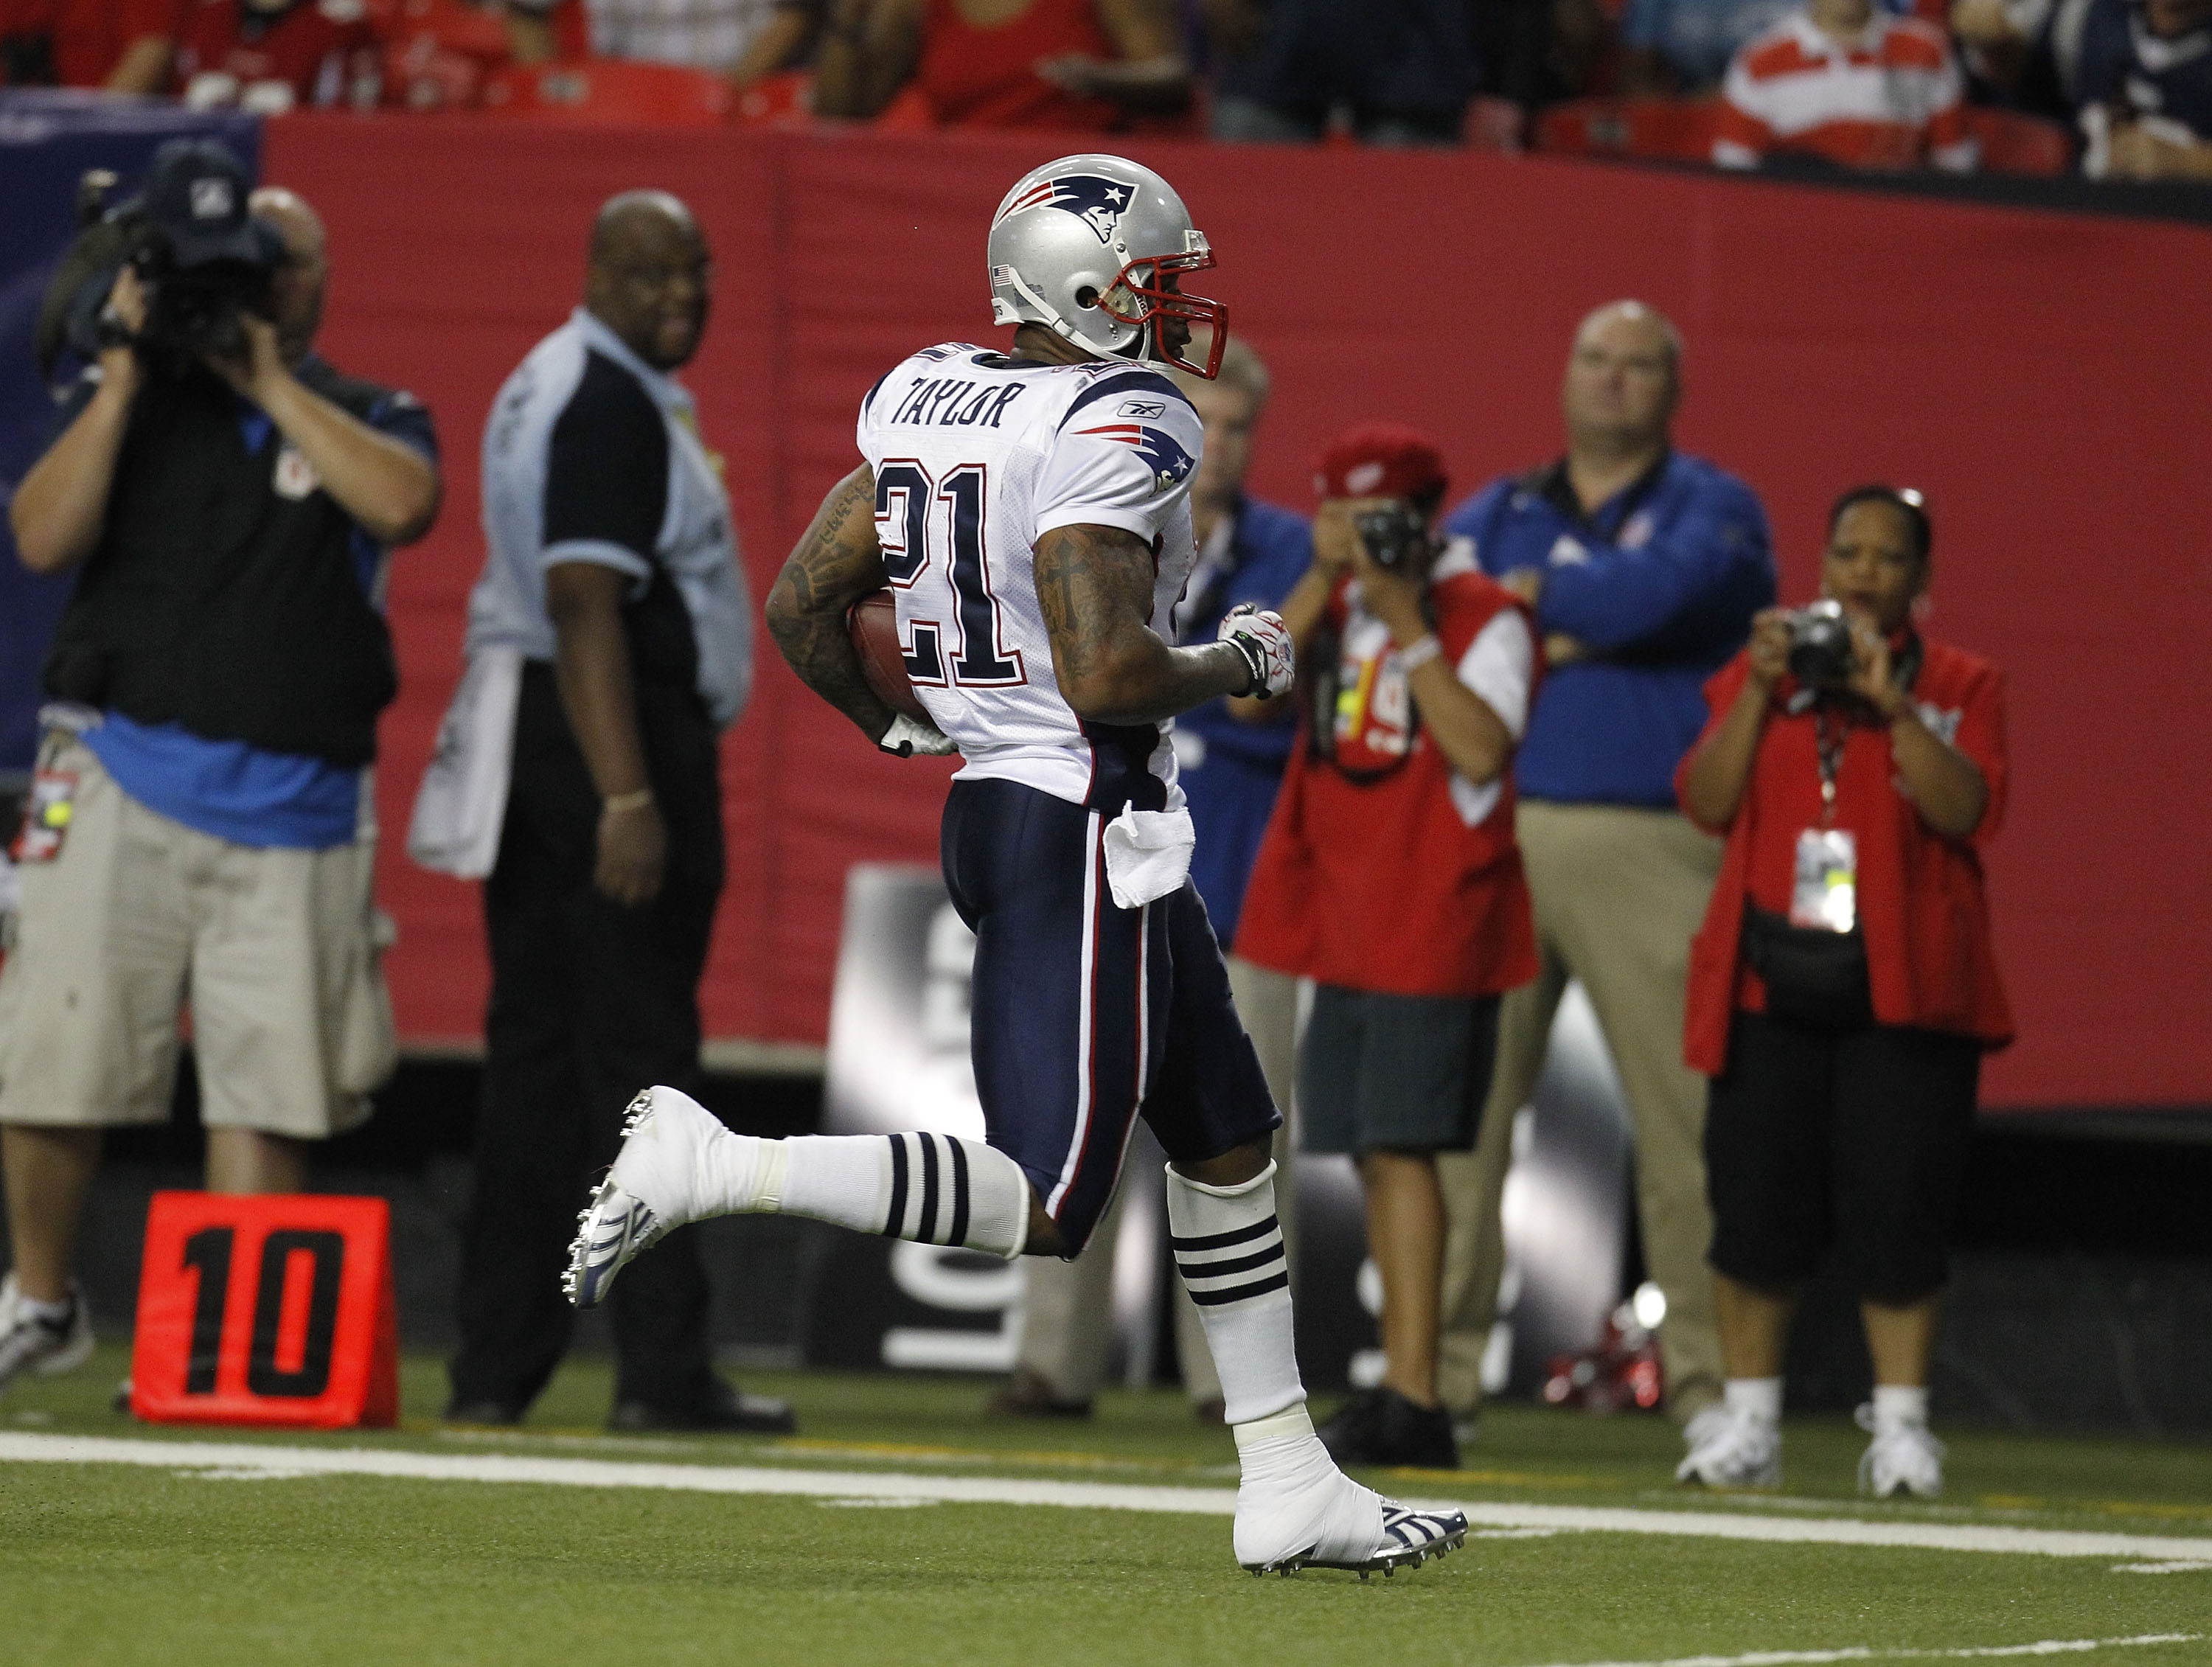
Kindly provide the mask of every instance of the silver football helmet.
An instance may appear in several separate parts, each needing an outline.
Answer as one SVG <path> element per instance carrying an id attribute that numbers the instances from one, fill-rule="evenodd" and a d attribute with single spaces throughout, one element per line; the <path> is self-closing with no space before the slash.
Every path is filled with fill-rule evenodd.
<path id="1" fill-rule="evenodd" d="M 1210 380 L 1218 373 L 1227 339 L 1226 312 L 1218 301 L 1178 293 L 1181 275 L 1212 267 L 1215 259 L 1178 195 L 1159 174 L 1125 159 L 1099 153 L 1062 157 L 1025 173 L 1003 200 L 993 221 L 988 248 L 995 324 L 1038 323 L 1097 354 L 1175 366 Z M 1196 325 L 1211 328 L 1203 363 L 1184 356 Z"/>

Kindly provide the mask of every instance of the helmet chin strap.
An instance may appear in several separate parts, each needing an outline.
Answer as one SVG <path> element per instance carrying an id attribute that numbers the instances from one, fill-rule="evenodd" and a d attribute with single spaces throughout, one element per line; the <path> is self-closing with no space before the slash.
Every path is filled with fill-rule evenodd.
<path id="1" fill-rule="evenodd" d="M 1040 294 L 1024 281 L 1018 269 L 1007 268 L 1007 281 L 1026 301 L 1043 315 L 1042 321 L 1070 343 L 1089 351 L 1101 350 L 1097 344 L 1081 336 Z M 1149 326 L 1139 326 L 1137 339 L 1128 346 L 1141 350 L 1149 338 Z M 1103 350 L 1114 356 L 1128 356 L 1128 349 L 1107 348 Z M 1142 362 L 1155 362 L 1140 352 L 1137 356 Z"/>

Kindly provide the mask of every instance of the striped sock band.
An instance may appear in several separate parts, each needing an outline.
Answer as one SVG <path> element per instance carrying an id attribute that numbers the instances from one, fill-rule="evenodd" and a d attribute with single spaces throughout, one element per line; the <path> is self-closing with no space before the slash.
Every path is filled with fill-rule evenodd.
<path id="1" fill-rule="evenodd" d="M 878 1235 L 935 1245 L 964 1247 L 1012 1259 L 1025 1244 L 1032 1193 L 1028 1177 L 1011 1158 L 981 1142 L 918 1130 L 893 1135 L 805 1136 L 781 1142 L 789 1159 L 776 1208 Z"/>
<path id="2" fill-rule="evenodd" d="M 1262 1220 L 1244 1227 L 1193 1238 L 1172 1237 L 1177 1267 L 1194 1301 L 1202 1307 L 1214 1306 L 1289 1288 L 1289 1275 L 1279 1220 L 1272 1212 Z"/>
<path id="3" fill-rule="evenodd" d="M 912 1132 L 889 1136 L 890 1175 L 884 1224 L 878 1230 L 883 1236 L 939 1245 L 965 1244 L 971 1211 L 970 1170 L 964 1143 L 954 1138 L 927 1132 Z"/>

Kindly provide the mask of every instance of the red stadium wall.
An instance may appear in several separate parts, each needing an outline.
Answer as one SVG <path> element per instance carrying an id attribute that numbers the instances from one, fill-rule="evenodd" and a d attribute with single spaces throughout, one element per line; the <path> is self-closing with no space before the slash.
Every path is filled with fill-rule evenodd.
<path id="1" fill-rule="evenodd" d="M 1991 868 L 2000 946 L 2022 1038 L 1989 1070 L 1988 1099 L 2005 1106 L 2212 1102 L 2212 1031 L 2199 1018 L 2212 971 L 2201 755 L 2211 727 L 2212 574 L 2200 532 L 2212 365 L 2175 326 L 2212 288 L 2212 240 L 2202 230 L 1534 159 L 1156 145 L 1142 153 L 1177 181 L 1224 261 L 1213 286 L 1277 377 L 1254 484 L 1261 494 L 1308 508 L 1308 459 L 1339 425 L 1389 417 L 1434 430 L 1455 464 L 1456 492 L 1553 454 L 1557 380 L 1571 325 L 1595 302 L 1634 294 L 1673 314 L 1689 343 L 1680 442 L 1748 478 L 1771 508 L 1790 599 L 1809 593 L 1826 502 L 1844 484 L 1883 477 L 1926 490 L 1940 525 L 1935 629 L 2010 670 L 2015 790 Z M 283 119 L 268 125 L 266 177 L 302 189 L 330 219 L 336 272 L 327 347 L 349 368 L 413 388 L 434 408 L 447 449 L 449 496 L 437 533 L 397 563 L 392 595 L 405 689 L 384 727 L 382 894 L 402 928 L 390 966 L 404 1033 L 416 1040 L 478 1034 L 486 977 L 474 889 L 412 870 L 398 849 L 413 789 L 458 670 L 464 599 L 478 569 L 477 446 L 493 391 L 518 359 L 574 301 L 591 211 L 617 189 L 662 186 L 696 207 L 717 249 L 717 319 L 690 380 L 726 466 L 757 600 L 823 491 L 852 465 L 856 402 L 890 363 L 927 342 L 989 338 L 981 248 L 987 218 L 1008 181 L 1045 155 L 1036 138 L 595 131 L 502 121 Z M 710 1035 L 814 1042 L 823 1037 L 845 868 L 857 860 L 932 858 L 944 770 L 882 759 L 794 682 L 764 642 L 758 695 L 725 748 L 731 875 L 704 995 Z"/>

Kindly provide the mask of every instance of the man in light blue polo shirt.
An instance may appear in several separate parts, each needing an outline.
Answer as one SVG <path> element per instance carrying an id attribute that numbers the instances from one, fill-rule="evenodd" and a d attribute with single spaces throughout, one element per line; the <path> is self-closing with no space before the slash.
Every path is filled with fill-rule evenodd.
<path id="1" fill-rule="evenodd" d="M 1556 464 L 1490 484 L 1445 521 L 1447 537 L 1468 541 L 1481 567 L 1534 607 L 1548 664 L 1515 766 L 1521 799 L 1516 826 L 1534 906 L 1540 960 L 1538 979 L 1504 998 L 1494 1079 L 1474 1153 L 1438 1161 L 1451 1219 L 1446 1269 L 1444 1402 L 1463 1413 L 1480 1397 L 1479 1361 L 1493 1319 L 1503 1258 L 1498 1210 L 1514 1120 L 1541 1073 L 1555 1010 L 1570 977 L 1585 986 L 1617 1067 L 1632 1118 L 1644 1260 L 1668 1301 L 1661 1337 L 1671 1411 L 1687 1421 L 1719 1398 L 1722 1375 L 1706 1254 L 1711 1235 L 1701 1151 L 1705 1080 L 1683 1063 L 1683 1021 L 1688 952 L 1719 867 L 1719 843 L 1696 830 L 1675 807 L 1673 772 L 1705 722 L 1703 683 L 1746 642 L 1753 614 L 1774 601 L 1776 581 L 1765 514 L 1750 488 L 1711 464 L 1674 451 L 1669 429 L 1680 391 L 1680 343 L 1672 324 L 1641 302 L 1619 301 L 1590 313 L 1575 336 L 1562 393 L 1569 448 Z"/>

